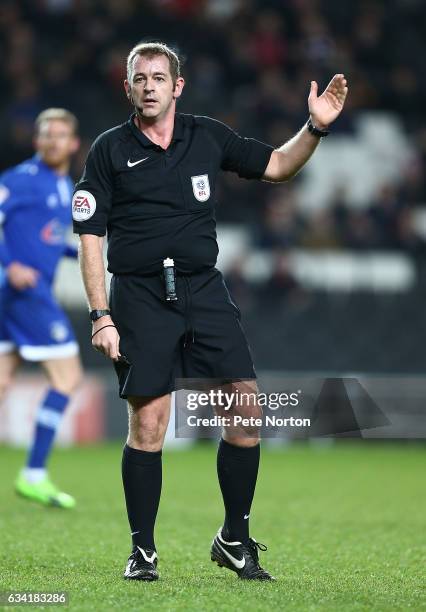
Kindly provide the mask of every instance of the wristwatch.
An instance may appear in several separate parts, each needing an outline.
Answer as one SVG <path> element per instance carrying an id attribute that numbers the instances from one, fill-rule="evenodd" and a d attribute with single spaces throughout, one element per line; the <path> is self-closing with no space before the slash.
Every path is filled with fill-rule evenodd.
<path id="1" fill-rule="evenodd" d="M 311 118 L 309 118 L 307 123 L 307 127 L 309 131 L 311 134 L 320 138 L 328 136 L 330 132 L 329 130 L 321 129 L 316 127 L 312 122 Z"/>
<path id="2" fill-rule="evenodd" d="M 95 310 L 97 309 L 90 311 L 90 318 L 92 322 L 96 321 L 102 317 L 105 316 L 109 316 L 110 314 L 110 310 L 106 309 L 102 310 Z"/>

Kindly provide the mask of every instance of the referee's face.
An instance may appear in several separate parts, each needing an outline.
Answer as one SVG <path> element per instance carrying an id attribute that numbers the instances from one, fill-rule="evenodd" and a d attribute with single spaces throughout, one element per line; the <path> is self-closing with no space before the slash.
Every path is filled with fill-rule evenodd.
<path id="1" fill-rule="evenodd" d="M 139 115 L 148 120 L 155 121 L 161 118 L 170 112 L 174 112 L 175 108 L 175 101 L 181 94 L 184 84 L 183 78 L 178 78 L 174 85 L 170 71 L 169 59 L 164 55 L 155 55 L 153 56 L 136 56 L 133 64 L 133 68 L 130 81 L 126 79 L 125 83 L 125 87 L 128 98 L 138 111 Z"/>

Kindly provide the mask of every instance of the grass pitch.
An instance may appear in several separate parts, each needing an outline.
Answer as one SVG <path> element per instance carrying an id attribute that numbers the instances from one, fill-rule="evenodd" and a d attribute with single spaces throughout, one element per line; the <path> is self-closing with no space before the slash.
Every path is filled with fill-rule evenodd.
<path id="1" fill-rule="evenodd" d="M 154 610 L 158 611 L 197 610 L 233 611 L 238 610 L 334 611 L 359 610 L 426 610 L 424 591 L 426 491 L 425 482 L 425 448 L 418 445 L 377 444 L 346 441 L 330 447 L 315 447 L 301 444 L 263 452 L 257 492 L 251 518 L 252 536 L 269 546 L 268 552 L 261 555 L 262 564 L 278 578 L 276 583 L 250 583 L 239 581 L 236 575 L 213 564 L 209 557 L 210 543 L 222 520 L 223 512 L 215 472 L 215 448 L 209 445 L 182 451 L 165 451 L 163 495 L 158 518 L 156 538 L 160 559 L 160 580 L 155 583 L 128 583 L 121 578 L 130 545 L 120 477 L 121 446 L 115 445 L 56 451 L 52 459 L 51 472 L 53 479 L 78 499 L 77 509 L 70 511 L 43 508 L 15 496 L 11 486 L 24 457 L 23 451 L 0 448 L 0 590 L 68 591 L 71 610 Z"/>

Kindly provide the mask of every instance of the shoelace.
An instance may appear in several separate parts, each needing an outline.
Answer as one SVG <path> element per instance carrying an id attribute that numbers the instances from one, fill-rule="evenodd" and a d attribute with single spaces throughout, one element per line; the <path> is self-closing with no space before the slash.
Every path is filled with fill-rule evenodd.
<path id="1" fill-rule="evenodd" d="M 131 556 L 133 557 L 133 563 L 134 563 L 139 559 L 141 559 L 143 563 L 147 565 L 149 564 L 150 566 L 150 563 L 146 561 L 142 554 L 138 548 L 136 548 L 133 551 Z M 153 551 L 145 551 L 152 554 Z"/>
<path id="2" fill-rule="evenodd" d="M 258 569 L 261 569 L 259 563 L 259 555 L 258 550 L 261 550 L 262 552 L 267 551 L 267 546 L 259 542 L 258 542 L 252 538 L 250 538 L 248 543 L 247 546 L 252 554 L 255 561 Z"/>

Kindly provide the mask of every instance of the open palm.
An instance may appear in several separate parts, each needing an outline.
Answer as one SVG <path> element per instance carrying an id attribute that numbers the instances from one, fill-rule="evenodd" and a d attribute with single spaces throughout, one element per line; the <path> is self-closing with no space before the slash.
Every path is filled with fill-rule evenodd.
<path id="1" fill-rule="evenodd" d="M 311 82 L 311 88 L 308 99 L 308 105 L 312 120 L 315 126 L 322 128 L 326 127 L 336 119 L 342 110 L 348 91 L 347 82 L 343 74 L 335 74 L 321 96 L 317 96 L 318 88 L 318 84 L 314 81 Z"/>

